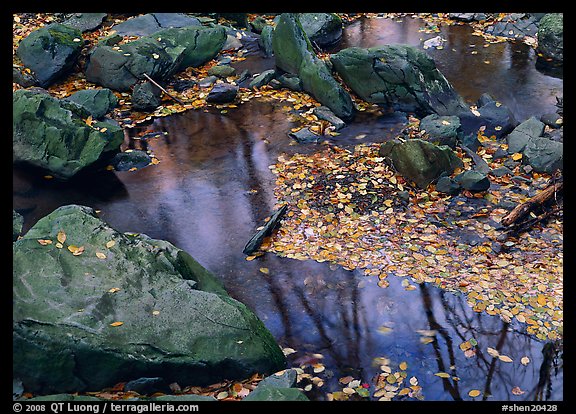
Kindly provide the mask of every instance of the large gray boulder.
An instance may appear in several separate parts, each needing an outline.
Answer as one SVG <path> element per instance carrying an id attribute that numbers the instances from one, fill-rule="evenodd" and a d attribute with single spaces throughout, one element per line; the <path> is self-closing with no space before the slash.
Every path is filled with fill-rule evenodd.
<path id="1" fill-rule="evenodd" d="M 302 81 L 303 90 L 309 93 L 322 104 L 330 108 L 334 114 L 346 122 L 352 120 L 355 111 L 353 102 L 347 91 L 335 80 L 325 62 L 317 57 L 307 36 L 296 14 L 292 13 L 283 13 L 279 17 L 272 36 L 272 45 L 275 58 L 276 66 L 284 71 L 297 75 Z"/>
<path id="2" fill-rule="evenodd" d="M 558 169 L 563 170 L 563 143 L 559 142 L 543 137 L 538 137 L 530 140 L 527 144 L 523 152 L 523 163 L 528 164 L 537 172 L 553 173 Z"/>
<path id="3" fill-rule="evenodd" d="M 512 154 L 524 151 L 525 147 L 531 139 L 539 137 L 543 134 L 545 126 L 544 123 L 539 120 L 536 117 L 532 116 L 521 123 L 511 132 L 505 137 L 508 145 L 508 153 Z"/>
<path id="4" fill-rule="evenodd" d="M 114 384 L 144 377 L 159 377 L 170 383 L 206 385 L 225 380 L 247 378 L 255 373 L 270 374 L 285 368 L 285 358 L 271 334 L 253 312 L 227 294 L 219 281 L 188 254 L 166 241 L 152 239 L 142 234 L 120 233 L 98 218 L 91 208 L 69 204 L 59 208 L 40 220 L 19 240 L 13 243 L 13 376 L 22 380 L 25 390 L 35 393 L 46 393 L 97 390 Z"/>
<path id="5" fill-rule="evenodd" d="M 363 100 L 406 112 L 415 112 L 423 116 L 434 113 L 441 115 L 454 115 L 469 110 L 462 98 L 437 68 L 433 59 L 425 53 L 414 47 L 406 45 L 387 45 L 369 48 L 353 47 L 342 50 L 330 57 L 336 71 L 347 85 Z"/>
<path id="6" fill-rule="evenodd" d="M 433 181 L 444 175 L 451 175 L 455 169 L 463 167 L 463 164 L 454 151 L 447 146 L 437 146 L 429 142 L 419 139 L 411 139 L 401 142 L 396 140 L 388 141 L 382 145 L 379 151 L 380 156 L 386 157 L 391 163 L 394 168 L 404 177 L 416 183 L 420 188 L 424 189 Z"/>
<path id="7" fill-rule="evenodd" d="M 555 63 L 563 63 L 563 13 L 551 13 L 545 15 L 539 22 L 537 37 L 538 41 L 537 51 L 542 54 L 546 58 L 550 59 Z"/>
<path id="8" fill-rule="evenodd" d="M 219 26 L 211 28 L 194 26 L 179 28 L 168 28 L 117 47 L 100 44 L 95 47 L 90 54 L 85 74 L 88 81 L 119 91 L 126 91 L 147 75 L 158 81 L 166 80 L 175 73 L 183 70 L 188 67 L 194 67 L 202 65 L 215 57 L 220 51 L 226 39 L 226 34 L 224 28 Z"/>
<path id="9" fill-rule="evenodd" d="M 117 106 L 118 102 L 117 98 L 111 90 L 106 88 L 99 88 L 97 89 L 88 89 L 80 90 L 67 97 L 66 100 L 73 102 L 85 108 L 95 119 L 99 119 L 103 117 Z"/>
<path id="10" fill-rule="evenodd" d="M 64 25 L 76 28 L 82 32 L 92 31 L 101 26 L 104 20 L 107 16 L 107 13 L 73 13 L 70 17 L 63 22 Z"/>
<path id="11" fill-rule="evenodd" d="M 13 159 L 14 163 L 23 162 L 47 169 L 55 176 L 64 179 L 70 178 L 84 168 L 98 161 L 105 153 L 118 150 L 124 138 L 122 128 L 114 124 L 102 121 L 97 121 L 88 126 L 86 121 L 90 114 L 80 106 L 66 100 L 60 100 L 44 93 L 21 89 L 13 92 Z"/>
<path id="12" fill-rule="evenodd" d="M 60 24 L 54 23 L 33 31 L 21 41 L 16 52 L 22 63 L 34 73 L 34 77 L 38 82 L 39 86 L 46 87 L 50 85 L 55 81 L 70 73 L 80 54 L 83 44 L 82 35 L 81 31 L 75 28 Z"/>

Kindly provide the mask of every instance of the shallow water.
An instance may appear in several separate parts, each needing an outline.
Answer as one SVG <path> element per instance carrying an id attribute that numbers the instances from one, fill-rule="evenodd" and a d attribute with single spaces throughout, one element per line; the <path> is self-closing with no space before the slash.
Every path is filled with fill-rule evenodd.
<path id="1" fill-rule="evenodd" d="M 194 111 L 155 120 L 147 129 L 168 133 L 149 140 L 149 146 L 161 163 L 132 172 L 100 172 L 96 175 L 86 174 L 66 183 L 43 179 L 37 171 L 14 166 L 13 207 L 25 216 L 24 231 L 58 206 L 73 203 L 87 205 L 101 211 L 99 216 L 119 231 L 142 232 L 154 238 L 165 239 L 188 252 L 223 281 L 231 296 L 243 302 L 259 316 L 281 345 L 298 351 L 288 357 L 292 366 L 320 361 L 327 369 L 317 374 L 326 384 L 309 392 L 311 399 L 325 399 L 325 392 L 342 390 L 337 379 L 348 375 L 370 384 L 380 371 L 373 363 L 374 358 L 387 357 L 394 371 L 401 362 L 407 362 L 407 378 L 417 377 L 425 400 L 447 400 L 470 399 L 468 392 L 474 388 L 487 393 L 487 400 L 559 400 L 563 398 L 563 369 L 541 374 L 544 344 L 523 334 L 520 326 L 510 326 L 497 317 L 473 312 L 464 298 L 427 285 L 420 285 L 414 290 L 405 290 L 399 277 L 389 277 L 390 286 L 384 289 L 376 285 L 376 279 L 329 264 L 283 258 L 270 253 L 247 262 L 241 249 L 274 208 L 274 177 L 269 168 L 280 154 L 313 151 L 318 145 L 292 145 L 286 133 L 295 126 L 280 109 L 283 103 L 250 101 L 223 115 L 216 110 Z M 500 44 L 477 48 L 481 52 L 492 53 L 489 58 L 497 72 L 468 68 L 473 62 L 468 54 L 449 52 L 453 48 L 463 51 L 470 44 L 483 41 L 464 27 L 445 27 L 450 43 L 442 50 L 433 51 L 439 67 L 462 95 L 471 100 L 488 91 L 514 110 L 519 119 L 553 110 L 554 96 L 561 95 L 562 81 L 535 72 L 533 53 L 520 45 Z M 417 32 L 422 21 L 405 19 L 404 24 L 381 19 L 357 22 L 346 29 L 343 45 L 371 46 L 388 40 L 418 45 L 421 38 L 436 36 Z M 362 114 L 333 141 L 348 145 L 370 140 L 383 141 L 393 136 L 401 120 L 387 116 L 376 118 Z M 479 350 L 475 356 L 467 358 L 458 345 L 471 338 L 477 340 Z M 515 359 L 512 363 L 503 362 L 487 354 L 487 346 Z M 437 330 L 434 342 L 424 344 L 419 330 Z M 525 53 L 523 68 L 514 59 L 515 53 Z M 439 372 L 450 372 L 451 378 L 446 379 L 433 375 Z M 528 356 L 532 362 L 525 366 L 519 363 L 522 356 Z M 252 57 L 241 63 L 247 68 L 258 57 Z M 512 394 L 515 386 L 525 392 L 520 395 Z M 268 275 L 258 270 L 264 267 L 269 269 Z M 502 72 L 513 81 L 502 80 Z"/>

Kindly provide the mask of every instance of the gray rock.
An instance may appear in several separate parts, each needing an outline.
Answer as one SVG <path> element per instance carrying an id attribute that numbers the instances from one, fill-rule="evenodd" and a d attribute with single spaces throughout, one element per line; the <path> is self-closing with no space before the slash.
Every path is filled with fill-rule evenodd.
<path id="1" fill-rule="evenodd" d="M 264 57 L 270 57 L 274 55 L 274 50 L 272 44 L 272 40 L 274 28 L 268 25 L 264 27 L 261 33 L 260 38 L 258 42 L 262 51 L 263 51 Z"/>
<path id="2" fill-rule="evenodd" d="M 213 85 L 218 79 L 215 75 L 211 75 L 209 76 L 208 76 L 199 80 L 198 84 L 200 88 L 207 88 Z"/>
<path id="3" fill-rule="evenodd" d="M 38 85 L 38 81 L 31 74 L 26 72 L 21 68 L 13 66 L 13 82 L 14 82 L 25 88 L 28 88 L 32 86 Z"/>
<path id="4" fill-rule="evenodd" d="M 292 132 L 288 133 L 289 137 L 290 137 L 294 139 L 299 143 L 317 143 L 321 137 L 310 130 L 310 129 L 306 128 L 302 128 L 296 132 Z"/>
<path id="5" fill-rule="evenodd" d="M 116 171 L 127 171 L 133 168 L 137 168 L 138 169 L 143 168 L 149 165 L 151 161 L 151 157 L 144 151 L 140 150 L 128 150 L 126 151 L 120 152 L 113 157 L 110 163 Z"/>
<path id="6" fill-rule="evenodd" d="M 451 195 L 455 195 L 459 193 L 461 189 L 460 185 L 450 178 L 451 177 L 444 176 L 439 178 L 436 184 L 436 191 L 437 191 Z"/>
<path id="7" fill-rule="evenodd" d="M 518 38 L 520 39 L 526 36 L 536 36 L 538 29 L 535 19 L 530 15 L 523 13 L 513 13 L 501 20 L 489 26 L 485 29 L 486 33 L 490 34 L 494 36 L 499 36 L 511 38 Z"/>
<path id="8" fill-rule="evenodd" d="M 494 176 L 497 177 L 501 177 L 505 175 L 509 175 L 513 174 L 513 171 L 508 168 L 509 167 L 503 166 L 491 170 L 489 173 L 489 174 Z"/>
<path id="9" fill-rule="evenodd" d="M 23 222 L 23 216 L 14 210 L 13 211 L 13 241 L 15 241 L 21 233 L 22 232 Z"/>
<path id="10" fill-rule="evenodd" d="M 112 29 L 118 34 L 122 36 L 146 36 L 157 32 L 162 29 L 153 14 L 146 14 L 130 18 L 125 21 L 112 26 Z"/>
<path id="11" fill-rule="evenodd" d="M 541 115 L 540 120 L 542 122 L 546 125 L 552 128 L 557 129 L 561 127 L 562 127 L 563 121 L 563 117 L 559 114 L 556 112 L 552 113 L 548 113 Z"/>
<path id="12" fill-rule="evenodd" d="M 324 120 L 328 122 L 334 126 L 336 131 L 340 130 L 346 126 L 346 123 L 339 118 L 327 107 L 324 106 L 314 107 L 313 112 L 320 120 Z"/>
<path id="13" fill-rule="evenodd" d="M 462 136 L 472 136 L 471 139 L 476 139 L 480 127 L 485 126 L 483 134 L 489 137 L 493 135 L 499 140 L 514 129 L 519 124 L 508 107 L 496 101 L 489 101 L 478 109 L 479 116 L 469 111 L 463 112 L 458 115 L 460 119 Z M 470 149 L 476 150 L 475 147 Z"/>
<path id="14" fill-rule="evenodd" d="M 284 388 L 262 387 L 258 386 L 246 397 L 241 401 L 310 401 L 303 392 L 296 388 Z"/>
<path id="15" fill-rule="evenodd" d="M 255 33 L 261 33 L 262 31 L 268 24 L 267 20 L 261 16 L 258 16 L 250 22 L 250 25 Z"/>
<path id="16" fill-rule="evenodd" d="M 165 241 L 152 239 L 145 235 L 125 234 L 118 232 L 99 219 L 91 208 L 74 205 L 60 207 L 37 222 L 24 237 L 13 243 L 13 376 L 21 379 L 26 390 L 35 393 L 63 392 L 96 390 L 143 377 L 162 377 L 169 383 L 207 385 L 227 379 L 244 379 L 257 372 L 267 375 L 283 369 L 286 363 L 284 355 L 265 326 L 246 306 L 228 296 L 219 281 L 185 252 Z M 62 250 L 54 244 L 41 246 L 37 239 L 56 240 L 59 231 L 67 235 Z M 85 251 L 73 256 L 71 246 L 81 246 Z M 119 326 L 112 326 L 113 322 L 124 322 Z M 116 286 L 119 291 L 109 291 Z"/>
<path id="17" fill-rule="evenodd" d="M 541 53 L 546 58 L 550 59 L 555 63 L 563 63 L 563 13 L 550 13 L 541 18 L 539 25 L 537 36 L 538 40 L 537 52 Z"/>
<path id="18" fill-rule="evenodd" d="M 235 75 L 236 71 L 232 66 L 224 64 L 220 64 L 212 67 L 208 70 L 208 75 L 213 75 L 222 78 L 230 77 Z"/>
<path id="19" fill-rule="evenodd" d="M 226 103 L 234 101 L 239 90 L 239 86 L 227 83 L 216 83 L 212 89 L 209 93 L 206 99 L 207 102 L 218 103 Z"/>
<path id="20" fill-rule="evenodd" d="M 428 136 L 430 142 L 440 145 L 446 145 L 453 149 L 455 149 L 460 127 L 460 119 L 456 116 L 442 116 L 435 114 L 430 114 L 422 119 L 420 123 L 420 130 L 425 130 Z"/>
<path id="21" fill-rule="evenodd" d="M 541 136 L 544 130 L 544 124 L 533 116 L 528 119 L 517 126 L 511 133 L 507 135 L 506 139 L 508 146 L 508 153 L 510 154 L 522 152 L 531 139 Z"/>
<path id="22" fill-rule="evenodd" d="M 104 88 L 100 88 L 98 89 L 90 89 L 80 90 L 67 97 L 66 100 L 73 102 L 82 106 L 92 115 L 94 119 L 99 119 L 114 109 L 118 103 L 118 99 L 110 89 Z"/>
<path id="23" fill-rule="evenodd" d="M 107 15 L 107 13 L 74 13 L 72 16 L 63 22 L 64 25 L 70 26 L 80 30 L 81 32 L 85 32 L 94 30 L 100 27 Z"/>
<path id="24" fill-rule="evenodd" d="M 253 79 L 249 84 L 249 88 L 259 88 L 267 84 L 275 77 L 276 73 L 275 69 L 271 69 L 262 72 L 255 77 Z"/>
<path id="25" fill-rule="evenodd" d="M 310 40 L 321 47 L 329 47 L 336 44 L 342 38 L 343 26 L 341 18 L 336 13 L 298 13 L 298 17 L 303 29 Z"/>
<path id="26" fill-rule="evenodd" d="M 22 89 L 13 92 L 13 162 L 23 162 L 47 169 L 55 176 L 64 179 L 70 178 L 82 169 L 89 166 L 99 160 L 105 153 L 118 150 L 124 139 L 124 133 L 119 126 L 99 121 L 90 126 L 84 121 L 90 114 L 78 105 L 67 101 L 54 98 L 47 94 Z"/>
<path id="27" fill-rule="evenodd" d="M 152 111 L 162 104 L 162 92 L 160 88 L 148 81 L 144 81 L 136 84 L 133 89 L 131 102 L 134 110 L 141 111 Z"/>
<path id="28" fill-rule="evenodd" d="M 353 119 L 355 111 L 354 105 L 349 94 L 333 77 L 325 63 L 315 55 L 312 46 L 297 17 L 294 13 L 282 13 L 273 32 L 272 41 L 276 66 L 285 71 L 296 75 L 301 79 L 304 91 L 308 92 L 318 101 L 329 108 L 340 118 L 347 122 Z"/>
<path id="29" fill-rule="evenodd" d="M 563 170 L 563 143 L 542 137 L 530 139 L 523 152 L 523 163 L 531 165 L 536 172 L 553 173 L 558 169 Z"/>
<path id="30" fill-rule="evenodd" d="M 381 146 L 379 152 L 380 156 L 388 158 L 392 163 L 395 169 L 404 177 L 416 183 L 419 187 L 424 189 L 433 181 L 444 175 L 449 175 L 453 173 L 456 168 L 461 168 L 464 164 L 448 146 L 438 146 L 420 139 L 410 139 L 403 142 L 395 141 L 388 141 Z"/>
<path id="31" fill-rule="evenodd" d="M 25 66 L 33 71 L 34 77 L 42 88 L 50 85 L 55 81 L 70 73 L 78 59 L 83 45 L 82 35 L 80 30 L 60 24 L 54 23 L 40 28 L 33 31 L 21 41 L 16 52 L 21 61 Z"/>
<path id="32" fill-rule="evenodd" d="M 454 181 L 458 184 L 463 188 L 470 191 L 476 192 L 485 191 L 490 188 L 490 182 L 487 176 L 477 171 L 472 170 L 468 170 L 459 174 L 454 177 Z"/>
<path id="33" fill-rule="evenodd" d="M 280 371 L 269 376 L 264 378 L 258 385 L 258 387 L 263 386 L 267 387 L 282 388 L 288 388 L 296 386 L 297 372 L 294 368 Z"/>
<path id="34" fill-rule="evenodd" d="M 385 105 L 399 111 L 410 112 L 415 112 L 423 116 L 434 113 L 441 115 L 453 115 L 469 110 L 462 98 L 437 68 L 432 58 L 422 51 L 414 47 L 406 45 L 386 45 L 364 49 L 357 47 L 348 48 L 330 56 L 335 69 L 349 87 L 361 98 L 369 102 Z"/>
<path id="35" fill-rule="evenodd" d="M 295 75 L 286 73 L 281 75 L 276 78 L 280 84 L 281 87 L 284 87 L 294 91 L 303 91 L 302 83 L 299 77 Z"/>
<path id="36" fill-rule="evenodd" d="M 191 26 L 201 26 L 200 22 L 197 18 L 189 16 L 183 13 L 152 13 L 152 14 L 158 23 L 161 28 L 177 28 Z"/>

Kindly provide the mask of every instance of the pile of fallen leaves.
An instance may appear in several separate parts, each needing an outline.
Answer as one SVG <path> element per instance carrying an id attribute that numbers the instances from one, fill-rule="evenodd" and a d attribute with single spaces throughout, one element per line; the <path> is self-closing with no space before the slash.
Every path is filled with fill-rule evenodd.
<path id="1" fill-rule="evenodd" d="M 506 322 L 518 321 L 531 334 L 542 340 L 553 340 L 562 337 L 563 312 L 563 234 L 561 217 L 556 217 L 545 225 L 537 225 L 529 231 L 501 242 L 503 230 L 500 221 L 508 212 L 499 202 L 520 203 L 548 184 L 550 175 L 536 173 L 526 174 L 518 161 L 514 176 L 490 177 L 492 185 L 490 191 L 479 193 L 464 192 L 455 198 L 436 191 L 433 184 L 425 192 L 414 188 L 386 165 L 378 154 L 379 144 L 362 144 L 349 149 L 327 144 L 323 150 L 312 154 L 296 154 L 289 158 L 282 155 L 271 169 L 277 176 L 275 194 L 280 203 L 288 203 L 288 211 L 278 232 L 265 249 L 285 257 L 301 260 L 327 261 L 341 265 L 347 270 L 362 269 L 365 274 L 378 277 L 380 286 L 386 287 L 388 275 L 406 277 L 402 284 L 407 290 L 415 289 L 414 283 L 428 282 L 444 289 L 466 295 L 468 303 L 476 311 L 499 316 Z M 502 166 L 503 159 L 492 160 L 493 151 L 504 145 L 491 138 L 483 137 L 485 147 L 479 153 L 493 169 Z M 467 170 L 472 160 L 459 152 Z M 514 180 L 522 175 L 523 180 Z"/>

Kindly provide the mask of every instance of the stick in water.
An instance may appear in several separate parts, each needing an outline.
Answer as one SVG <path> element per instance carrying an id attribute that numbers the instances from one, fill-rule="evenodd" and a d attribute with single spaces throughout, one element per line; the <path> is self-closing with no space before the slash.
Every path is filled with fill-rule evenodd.
<path id="1" fill-rule="evenodd" d="M 149 76 L 145 73 L 144 72 L 143 76 L 160 89 L 167 95 L 172 99 L 181 105 L 184 106 L 185 104 L 180 100 L 168 92 L 161 86 L 156 82 Z"/>

